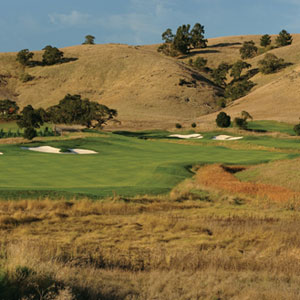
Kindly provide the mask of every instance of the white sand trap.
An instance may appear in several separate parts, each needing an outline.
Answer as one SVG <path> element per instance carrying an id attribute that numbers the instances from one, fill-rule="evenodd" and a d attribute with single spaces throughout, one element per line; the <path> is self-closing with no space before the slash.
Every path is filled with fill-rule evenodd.
<path id="1" fill-rule="evenodd" d="M 91 151 L 93 150 L 79 149 L 69 149 L 71 153 L 78 154 L 96 154 L 99 152 Z"/>
<path id="2" fill-rule="evenodd" d="M 42 146 L 38 147 L 21 147 L 21 149 L 33 151 L 37 152 L 50 153 L 54 153 L 59 154 L 61 153 L 59 148 L 55 148 L 50 146 Z"/>
<path id="3" fill-rule="evenodd" d="M 70 152 L 61 152 L 61 149 L 49 146 L 42 146 L 38 147 L 21 147 L 22 149 L 27 150 L 38 152 L 48 153 L 61 154 L 97 154 L 97 152 L 91 150 L 81 149 L 69 149 Z"/>
<path id="4" fill-rule="evenodd" d="M 204 137 L 200 134 L 192 134 L 188 135 L 172 134 L 174 135 L 170 135 L 169 137 L 173 137 L 183 139 L 201 139 Z"/>
<path id="5" fill-rule="evenodd" d="M 3 155 L 2 151 L 1 153 L 0 151 L 0 155 Z"/>
<path id="6" fill-rule="evenodd" d="M 219 135 L 212 138 L 215 140 L 230 141 L 235 140 L 239 140 L 244 138 L 242 137 L 234 137 L 226 135 Z"/>

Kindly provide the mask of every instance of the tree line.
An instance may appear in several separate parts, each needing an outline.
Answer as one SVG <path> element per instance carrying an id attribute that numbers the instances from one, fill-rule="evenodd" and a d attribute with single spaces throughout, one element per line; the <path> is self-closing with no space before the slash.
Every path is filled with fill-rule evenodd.
<path id="1" fill-rule="evenodd" d="M 52 124 L 82 125 L 88 128 L 101 128 L 105 125 L 107 121 L 114 119 L 117 115 L 117 111 L 115 109 L 111 109 L 104 105 L 90 100 L 86 98 L 82 100 L 81 95 L 72 95 L 68 94 L 56 105 L 51 106 L 45 110 L 44 108 L 35 109 L 30 105 L 28 105 L 19 113 L 19 107 L 16 102 L 8 99 L 0 100 L 0 120 L 9 121 L 16 120 L 19 128 L 24 128 L 24 137 L 31 140 L 37 135 L 36 129 L 40 128 L 45 122 L 54 123 Z"/>

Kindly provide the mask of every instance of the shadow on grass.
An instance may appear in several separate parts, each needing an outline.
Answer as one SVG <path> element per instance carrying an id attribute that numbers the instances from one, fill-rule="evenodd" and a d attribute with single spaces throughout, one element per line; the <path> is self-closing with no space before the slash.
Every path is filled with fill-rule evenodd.
<path id="1" fill-rule="evenodd" d="M 121 131 L 114 131 L 113 134 L 121 135 L 123 136 L 130 137 L 134 137 L 140 139 L 144 139 L 146 140 L 150 138 L 161 139 L 163 139 L 168 138 L 169 132 L 165 131 L 145 131 L 139 132 Z"/>
<path id="2" fill-rule="evenodd" d="M 45 66 L 50 66 L 50 65 L 43 63 L 45 62 L 39 61 L 30 61 L 28 64 L 29 67 L 33 67 L 40 66 L 44 67 Z M 76 61 L 79 59 L 77 58 L 63 58 L 57 63 L 52 65 L 62 64 L 71 62 Z"/>
<path id="3" fill-rule="evenodd" d="M 212 45 L 207 47 L 207 48 L 211 48 L 224 47 L 228 47 L 232 46 L 241 45 L 241 43 L 239 42 L 236 42 L 232 43 L 221 43 Z"/>

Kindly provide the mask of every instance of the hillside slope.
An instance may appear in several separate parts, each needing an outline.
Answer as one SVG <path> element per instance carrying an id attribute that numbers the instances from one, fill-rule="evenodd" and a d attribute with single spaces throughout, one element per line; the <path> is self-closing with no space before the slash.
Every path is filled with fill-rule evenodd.
<path id="1" fill-rule="evenodd" d="M 285 59 L 285 61 L 291 63 L 290 66 L 274 74 L 264 75 L 259 73 L 251 79 L 256 85 L 248 95 L 240 99 L 235 101 L 223 110 L 228 113 L 233 117 L 238 116 L 242 110 L 248 111 L 255 119 L 283 121 L 283 122 L 296 123 L 299 121 L 300 113 L 300 34 L 293 34 L 293 44 L 289 46 L 283 47 L 269 51 L 279 57 Z M 264 54 L 248 60 L 254 69 L 258 66 L 258 61 L 264 57 Z M 200 118 L 203 122 L 212 121 L 217 117 L 215 113 Z M 232 38 L 227 38 L 228 42 L 232 43 L 237 40 L 237 36 Z M 249 37 L 249 39 L 242 38 L 248 40 L 252 39 L 258 42 L 257 38 Z M 232 51 L 233 55 L 234 57 L 234 51 Z M 222 57 L 219 58 L 221 61 Z"/>
<path id="2" fill-rule="evenodd" d="M 31 81 L 23 83 L 17 78 L 23 71 L 15 60 L 16 53 L 0 53 L 0 71 L 3 81 L 0 85 L 0 97 L 6 97 L 16 100 L 20 106 L 31 104 L 36 107 L 41 106 L 45 108 L 59 102 L 67 93 L 74 94 L 79 94 L 90 99 L 107 105 L 118 110 L 120 121 L 135 121 L 174 122 L 186 118 L 194 118 L 215 111 L 217 107 L 216 102 L 220 89 L 206 78 L 179 60 L 167 57 L 147 47 L 137 47 L 115 44 L 106 45 L 84 45 L 64 48 L 65 57 L 75 59 L 68 62 L 52 66 L 43 66 L 27 67 L 25 71 L 36 77 Z M 41 60 L 42 52 L 36 52 L 34 59 Z M 179 85 L 180 79 L 183 79 L 191 84 Z"/>

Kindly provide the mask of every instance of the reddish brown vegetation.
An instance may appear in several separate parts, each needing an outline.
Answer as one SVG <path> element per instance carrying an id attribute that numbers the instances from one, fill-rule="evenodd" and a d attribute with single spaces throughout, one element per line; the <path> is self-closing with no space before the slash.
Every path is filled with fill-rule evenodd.
<path id="1" fill-rule="evenodd" d="M 300 197 L 300 193 L 295 192 L 283 187 L 272 185 L 259 183 L 247 182 L 242 182 L 233 175 L 241 167 L 225 167 L 221 165 L 216 164 L 212 165 L 208 165 L 199 169 L 196 176 L 197 181 L 204 186 L 213 188 L 218 190 L 222 190 L 237 194 L 242 194 L 254 197 L 265 198 L 269 200 L 276 201 L 288 201 Z"/>

